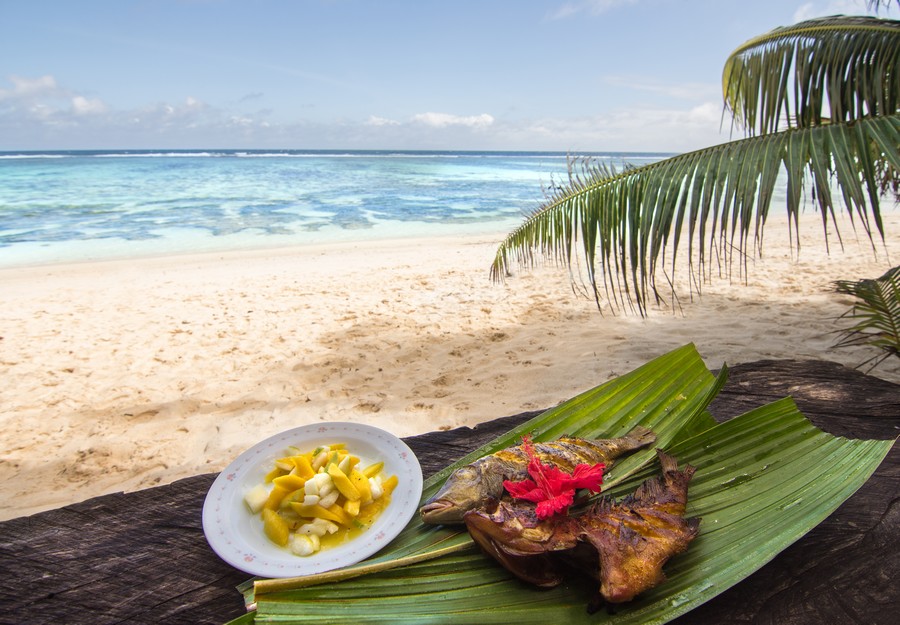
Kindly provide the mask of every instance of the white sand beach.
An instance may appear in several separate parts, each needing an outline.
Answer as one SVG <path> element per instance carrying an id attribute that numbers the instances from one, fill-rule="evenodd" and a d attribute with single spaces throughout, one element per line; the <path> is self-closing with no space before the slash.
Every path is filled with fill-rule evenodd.
<path id="1" fill-rule="evenodd" d="M 462 239 L 442 238 L 21 268 L 0 271 L 4 305 L 0 311 L 0 433 L 0 520 L 30 514 L 106 493 L 150 487 L 190 475 L 220 470 L 245 448 L 274 433 L 318 420 L 347 420 L 376 425 L 403 436 L 482 422 L 493 418 L 551 406 L 686 343 L 694 342 L 710 368 L 764 359 L 827 359 L 854 367 L 875 353 L 869 348 L 833 349 L 837 319 L 851 301 L 830 291 L 832 280 L 878 277 L 900 259 L 900 210 L 886 213 L 887 244 L 872 245 L 845 226 L 843 252 L 833 238 L 831 255 L 825 253 L 818 214 L 802 215 L 803 244 L 798 258 L 789 248 L 786 222 L 768 224 L 763 258 L 751 261 L 747 284 L 720 279 L 705 285 L 701 298 L 682 298 L 682 310 L 652 310 L 648 318 L 598 311 L 593 300 L 573 294 L 566 271 L 552 266 L 515 272 L 504 285 L 490 282 L 487 270 L 502 234 Z M 884 362 L 873 374 L 900 383 L 900 361 Z"/>

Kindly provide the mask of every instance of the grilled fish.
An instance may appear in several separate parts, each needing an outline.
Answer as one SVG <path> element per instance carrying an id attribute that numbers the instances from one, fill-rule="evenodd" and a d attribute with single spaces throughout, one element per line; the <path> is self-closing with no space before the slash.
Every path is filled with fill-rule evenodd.
<path id="1" fill-rule="evenodd" d="M 473 509 L 465 513 L 464 520 L 470 535 L 482 550 L 519 578 L 538 587 L 547 588 L 559 585 L 564 579 L 563 563 L 555 556 L 560 552 L 575 549 L 578 545 L 578 537 L 582 529 L 577 517 L 567 515 L 545 519 L 538 519 L 533 505 L 515 501 L 490 500 L 485 506 Z M 596 561 L 596 551 L 592 560 Z"/>
<path id="2" fill-rule="evenodd" d="M 504 494 L 503 480 L 519 481 L 528 478 L 527 468 L 529 458 L 522 445 L 507 448 L 481 458 L 453 472 L 438 493 L 422 506 L 420 512 L 423 522 L 431 524 L 462 523 L 464 514 L 468 511 L 483 505 L 492 499 L 501 499 Z M 605 463 L 607 470 L 618 457 L 652 444 L 656 438 L 653 432 L 639 425 L 623 437 L 611 439 L 589 439 L 565 437 L 552 441 L 531 444 L 535 452 L 543 464 L 553 465 L 570 473 L 579 464 Z"/>
<path id="3" fill-rule="evenodd" d="M 618 504 L 605 498 L 581 518 L 582 531 L 580 539 L 591 544 L 599 553 L 600 594 L 609 604 L 627 601 L 666 580 L 662 568 L 669 558 L 686 550 L 689 544 L 699 533 L 700 518 L 684 518 L 687 498 L 688 484 L 696 469 L 688 464 L 679 472 L 676 459 L 658 450 L 658 456 L 662 466 L 662 475 L 646 481 L 630 496 Z"/>
<path id="4" fill-rule="evenodd" d="M 469 533 L 485 552 L 522 580 L 544 588 L 556 586 L 563 582 L 567 570 L 574 568 L 598 580 L 600 585 L 598 598 L 610 604 L 624 602 L 664 581 L 663 566 L 671 556 L 684 551 L 699 532 L 700 518 L 684 518 L 688 484 L 695 470 L 690 464 L 679 472 L 675 458 L 657 450 L 663 475 L 645 481 L 634 493 L 618 503 L 606 498 L 579 515 L 564 515 L 543 519 L 537 517 L 532 504 L 520 501 L 491 501 L 485 506 L 468 511 L 463 517 Z"/>

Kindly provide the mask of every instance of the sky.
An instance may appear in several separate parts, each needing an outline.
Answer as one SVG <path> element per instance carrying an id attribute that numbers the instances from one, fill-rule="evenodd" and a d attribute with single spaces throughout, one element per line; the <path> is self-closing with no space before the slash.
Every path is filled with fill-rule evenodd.
<path id="1" fill-rule="evenodd" d="M 721 71 L 728 54 L 743 42 L 776 27 L 823 15 L 868 13 L 865 0 L 281 0 L 0 0 L 0 150 L 133 149 L 272 149 L 543 150 L 573 152 L 685 152 L 729 140 L 730 124 L 722 118 Z M 879 15 L 898 19 L 896 7 Z"/>

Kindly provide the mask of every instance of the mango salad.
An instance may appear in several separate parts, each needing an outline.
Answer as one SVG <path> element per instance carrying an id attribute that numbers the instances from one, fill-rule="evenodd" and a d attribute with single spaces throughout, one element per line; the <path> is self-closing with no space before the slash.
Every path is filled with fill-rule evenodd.
<path id="1" fill-rule="evenodd" d="M 390 502 L 390 496 L 398 481 L 396 476 L 384 477 L 383 472 L 384 462 L 377 462 L 363 468 L 359 457 L 352 454 L 342 442 L 303 452 L 296 448 L 290 448 L 287 456 L 276 460 L 273 469 L 266 475 L 264 483 L 255 486 L 243 497 L 252 514 L 261 514 L 265 534 L 272 542 L 300 556 L 309 556 L 324 548 L 339 545 L 357 536 L 369 527 Z"/>

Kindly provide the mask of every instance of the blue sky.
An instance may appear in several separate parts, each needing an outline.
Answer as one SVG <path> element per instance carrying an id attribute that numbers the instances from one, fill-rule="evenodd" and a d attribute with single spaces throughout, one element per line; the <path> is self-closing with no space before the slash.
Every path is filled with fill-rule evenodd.
<path id="1" fill-rule="evenodd" d="M 741 43 L 774 27 L 825 14 L 866 14 L 864 0 L 542 0 L 0 0 L 0 150 L 168 148 L 432 149 L 681 152 L 728 140 L 728 130 L 721 131 L 721 69 L 728 54 Z M 881 15 L 897 18 L 896 10 Z"/>

